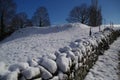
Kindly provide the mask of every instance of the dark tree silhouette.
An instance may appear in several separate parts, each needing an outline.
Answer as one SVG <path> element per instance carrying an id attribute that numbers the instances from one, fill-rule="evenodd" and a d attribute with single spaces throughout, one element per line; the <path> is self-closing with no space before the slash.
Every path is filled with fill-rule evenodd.
<path id="1" fill-rule="evenodd" d="M 21 13 L 19 13 L 15 15 L 12 19 L 11 25 L 15 30 L 20 28 L 24 28 L 26 25 L 28 19 L 27 18 L 27 14 L 23 12 Z"/>
<path id="2" fill-rule="evenodd" d="M 33 27 L 32 21 L 29 19 L 27 19 L 27 23 L 26 21 L 25 26 L 31 27 L 32 25 Z"/>
<path id="3" fill-rule="evenodd" d="M 95 7 L 94 6 L 90 6 L 89 11 L 89 25 L 94 27 L 98 25 L 96 24 L 97 22 L 97 13 L 96 15 L 97 12 Z"/>
<path id="4" fill-rule="evenodd" d="M 5 31 L 5 29 L 8 25 L 9 27 L 9 24 L 13 15 L 14 15 L 16 8 L 16 4 L 12 1 L 14 0 L 0 0 L 0 37 L 3 37 L 5 33 L 4 34 Z"/>
<path id="5" fill-rule="evenodd" d="M 102 23 L 102 18 L 101 9 L 100 7 L 97 13 L 97 24 L 99 27 L 99 31 L 101 31 L 101 28 L 100 27 Z"/>
<path id="6" fill-rule="evenodd" d="M 34 14 L 32 18 L 33 25 L 42 27 L 45 26 L 49 26 L 50 24 L 49 16 L 46 8 L 44 7 L 39 7 Z"/>
<path id="7" fill-rule="evenodd" d="M 88 24 L 88 20 L 89 16 L 88 18 L 89 13 L 88 12 L 88 8 L 86 4 L 82 4 L 81 6 L 77 6 L 73 8 L 70 12 L 69 16 L 66 20 L 71 23 L 78 22 L 80 22 L 84 24 Z"/>
<path id="8" fill-rule="evenodd" d="M 92 0 L 92 4 L 89 9 L 89 25 L 93 27 L 100 26 L 102 23 L 102 18 L 101 9 L 102 8 L 98 7 L 98 0 Z"/>

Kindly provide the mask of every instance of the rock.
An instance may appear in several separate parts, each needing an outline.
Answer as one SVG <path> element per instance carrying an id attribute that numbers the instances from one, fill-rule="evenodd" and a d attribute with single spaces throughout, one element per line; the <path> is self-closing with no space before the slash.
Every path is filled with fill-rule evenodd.
<path id="1" fill-rule="evenodd" d="M 50 72 L 54 74 L 55 73 L 57 69 L 57 65 L 56 62 L 51 59 L 47 58 L 48 57 L 43 57 L 43 61 L 39 64 L 48 70 Z"/>
<path id="2" fill-rule="evenodd" d="M 81 42 L 82 40 L 81 39 L 77 39 L 77 40 L 74 41 L 76 42 Z"/>
<path id="3" fill-rule="evenodd" d="M 62 72 L 66 72 L 70 70 L 69 63 L 70 65 L 69 60 L 70 62 L 69 58 L 68 58 L 64 56 L 61 56 L 57 58 L 56 62 L 59 68 Z"/>
<path id="4" fill-rule="evenodd" d="M 44 56 L 40 57 L 39 56 L 37 63 L 40 65 L 43 60 L 43 58 Z"/>
<path id="5" fill-rule="evenodd" d="M 59 77 L 57 76 L 55 76 L 51 79 L 49 80 L 59 80 Z"/>
<path id="6" fill-rule="evenodd" d="M 18 72 L 14 71 L 12 72 L 10 72 L 6 74 L 1 78 L 3 79 L 0 79 L 1 80 L 18 80 Z"/>
<path id="7" fill-rule="evenodd" d="M 71 51 L 73 49 L 69 46 L 65 46 L 64 49 L 66 51 Z"/>
<path id="8" fill-rule="evenodd" d="M 75 56 L 73 52 L 71 51 L 67 51 L 67 57 L 70 57 L 72 60 L 73 62 L 75 60 Z"/>
<path id="9" fill-rule="evenodd" d="M 59 51 L 55 51 L 56 58 L 57 57 L 61 54 Z"/>
<path id="10" fill-rule="evenodd" d="M 39 66 L 41 73 L 41 77 L 44 79 L 48 79 L 52 78 L 52 74 L 43 67 L 41 66 Z"/>
<path id="11" fill-rule="evenodd" d="M 75 64 L 75 70 L 78 70 L 79 66 L 78 65 L 80 64 L 76 63 L 78 64 Z"/>
<path id="12" fill-rule="evenodd" d="M 7 66 L 4 62 L 0 62 L 0 76 L 6 74 L 4 73 L 9 72 L 7 68 Z"/>
<path id="13" fill-rule="evenodd" d="M 74 54 L 75 56 L 79 56 L 80 54 L 80 52 L 79 51 L 75 51 Z"/>
<path id="14" fill-rule="evenodd" d="M 35 80 L 42 80 L 42 78 L 38 78 L 36 79 L 32 79 Z"/>
<path id="15" fill-rule="evenodd" d="M 35 67 L 39 65 L 38 64 L 35 60 L 36 59 L 29 59 L 28 62 L 31 67 Z"/>
<path id="16" fill-rule="evenodd" d="M 78 56 L 75 56 L 75 60 L 74 61 L 76 65 L 78 62 Z"/>
<path id="17" fill-rule="evenodd" d="M 23 76 L 18 79 L 20 80 L 26 80 L 24 76 Z"/>
<path id="18" fill-rule="evenodd" d="M 83 66 L 83 63 L 78 63 L 78 67 L 79 67 Z"/>
<path id="19" fill-rule="evenodd" d="M 0 72 L 3 70 L 5 70 L 6 64 L 4 62 L 0 62 Z"/>
<path id="20" fill-rule="evenodd" d="M 63 53 L 67 51 L 72 50 L 71 47 L 67 46 L 63 47 L 65 48 L 61 48 L 58 50 L 62 53 Z"/>
<path id="21" fill-rule="evenodd" d="M 22 70 L 22 75 L 27 79 L 31 79 L 39 75 L 40 75 L 40 69 L 36 67 L 29 67 L 29 68 L 23 71 Z"/>
<path id="22" fill-rule="evenodd" d="M 78 42 L 71 42 L 70 47 L 73 48 L 77 48 L 79 44 Z"/>
<path id="23" fill-rule="evenodd" d="M 12 71 L 16 71 L 18 68 L 21 72 L 22 71 L 29 67 L 29 64 L 24 62 L 19 62 L 21 63 L 17 63 L 9 66 L 9 70 Z"/>
<path id="24" fill-rule="evenodd" d="M 79 54 L 78 58 L 78 62 L 82 62 L 81 61 L 83 57 L 83 54 Z"/>
<path id="25" fill-rule="evenodd" d="M 62 72 L 60 72 L 58 73 L 59 79 L 60 80 L 67 80 L 68 78 L 68 76 Z"/>
<path id="26" fill-rule="evenodd" d="M 55 54 L 57 57 L 65 56 L 66 58 L 67 54 L 68 53 L 61 53 L 58 51 L 56 51 Z"/>
<path id="27" fill-rule="evenodd" d="M 50 54 L 46 55 L 49 59 L 56 60 L 56 56 L 53 54 Z"/>

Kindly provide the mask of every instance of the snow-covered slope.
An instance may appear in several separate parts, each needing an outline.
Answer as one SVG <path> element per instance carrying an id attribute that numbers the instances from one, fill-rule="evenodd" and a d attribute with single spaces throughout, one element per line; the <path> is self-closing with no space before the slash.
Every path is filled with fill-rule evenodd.
<path id="1" fill-rule="evenodd" d="M 31 27 L 22 29 L 15 32 L 9 37 L 0 43 L 0 61 L 3 61 L 9 64 L 11 64 L 22 61 L 26 61 L 29 58 L 36 58 L 41 56 L 44 55 L 52 54 L 53 53 L 60 48 L 66 46 L 67 44 L 68 46 L 70 42 L 75 40 L 78 39 L 88 37 L 89 33 L 89 27 L 85 25 L 79 23 L 76 23 L 72 24 L 67 24 L 56 26 L 42 28 L 36 27 Z M 97 32 L 98 30 L 98 28 L 94 28 L 93 31 L 93 32 Z"/>

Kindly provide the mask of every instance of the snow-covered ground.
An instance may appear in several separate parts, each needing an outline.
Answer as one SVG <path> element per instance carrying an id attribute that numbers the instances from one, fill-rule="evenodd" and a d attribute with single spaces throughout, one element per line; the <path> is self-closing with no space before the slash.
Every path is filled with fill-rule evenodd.
<path id="1" fill-rule="evenodd" d="M 88 37 L 89 31 L 89 27 L 85 25 L 79 23 L 75 23 L 73 24 L 67 24 L 56 26 L 40 28 L 38 27 L 32 27 L 21 29 L 12 34 L 12 35 L 0 43 L 0 71 L 1 73 L 0 78 L 3 80 L 8 79 L 10 80 L 17 79 L 20 72 L 24 76 L 20 78 L 32 79 L 41 73 L 43 74 L 41 75 L 43 79 L 48 79 L 52 78 L 53 79 L 58 80 L 58 78 L 62 80 L 66 75 L 62 74 L 67 71 L 70 70 L 70 66 L 72 65 L 72 62 L 79 60 L 72 52 L 70 47 L 64 47 L 70 45 L 70 43 L 77 40 L 79 44 L 79 39 Z M 120 54 L 120 37 L 116 42 L 111 45 L 109 50 L 104 53 L 104 55 L 100 56 L 98 60 L 86 77 L 85 80 L 119 80 L 119 76 L 118 78 L 119 73 L 118 66 L 119 63 L 118 56 L 119 58 L 118 54 Z M 64 49 L 69 50 L 64 54 L 56 53 L 55 52 L 55 51 L 60 50 L 61 53 Z M 92 28 L 92 32 L 98 32 L 98 27 L 94 28 Z M 57 76 L 54 76 L 54 75 L 57 70 L 60 70 L 57 72 L 59 72 Z M 2 63 L 4 62 L 8 64 L 12 64 L 14 65 L 7 66 L 6 64 Z M 25 63 L 21 61 L 28 61 L 26 60 L 30 60 L 26 63 L 26 62 Z M 81 43 L 81 48 L 82 48 L 82 44 Z M 83 48 L 84 51 L 86 49 L 84 48 Z M 44 55 L 49 55 L 47 56 L 43 56 Z M 41 57 L 42 55 L 42 58 L 37 58 L 40 57 Z M 94 41 L 93 39 L 92 43 Z M 78 55 L 77 52 L 76 55 Z M 114 28 L 117 29 L 119 28 Z M 97 38 L 100 39 L 102 38 Z M 56 55 L 51 55 L 54 54 Z M 16 64 L 13 63 L 18 63 Z"/>
<path id="2" fill-rule="evenodd" d="M 95 65 L 94 65 L 92 69 L 90 69 L 90 71 L 86 77 L 85 80 L 120 80 L 120 70 L 118 69 L 120 60 L 119 61 L 120 57 L 119 54 L 120 56 L 120 37 L 116 40 L 118 41 L 116 41 L 111 45 L 109 50 L 105 51 L 104 55 L 100 56 L 99 56 L 98 60 Z"/>
<path id="3" fill-rule="evenodd" d="M 89 33 L 89 27 L 85 25 L 79 23 L 76 23 L 72 24 L 68 24 L 60 25 L 49 27 L 42 28 L 36 27 L 31 27 L 22 29 L 15 32 L 9 37 L 0 43 L 0 61 L 3 61 L 8 64 L 12 64 L 17 62 L 26 61 L 29 59 L 27 58 L 35 58 L 39 57 L 43 55 L 50 54 L 54 53 L 58 49 L 70 44 L 70 42 L 75 40 L 78 39 L 88 37 Z M 93 33 L 98 31 L 98 28 L 92 28 Z"/>
<path id="4" fill-rule="evenodd" d="M 113 27 L 120 27 L 120 24 L 114 24 Z M 101 26 L 108 27 L 112 25 L 109 24 L 105 24 L 107 25 L 103 25 Z"/>

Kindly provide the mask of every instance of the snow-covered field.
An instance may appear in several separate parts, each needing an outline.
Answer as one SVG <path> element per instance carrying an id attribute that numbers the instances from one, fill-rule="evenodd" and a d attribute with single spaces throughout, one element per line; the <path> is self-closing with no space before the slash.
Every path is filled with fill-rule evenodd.
<path id="1" fill-rule="evenodd" d="M 32 27 L 21 29 L 15 32 L 9 37 L 0 43 L 0 73 L 1 71 L 0 79 L 4 80 L 6 79 L 13 80 L 13 79 L 17 80 L 20 72 L 23 76 L 22 75 L 20 79 L 24 78 L 25 79 L 33 79 L 42 73 L 41 76 L 43 77 L 38 79 L 53 79 L 57 80 L 59 79 L 63 80 L 66 75 L 63 73 L 69 71 L 72 64 L 72 61 L 76 63 L 76 70 L 78 67 L 77 61 L 78 59 L 79 61 L 78 56 L 73 55 L 73 52 L 71 52 L 71 48 L 69 47 L 64 47 L 70 45 L 70 43 L 77 40 L 79 44 L 79 39 L 88 37 L 90 27 L 79 23 L 76 23 L 72 24 L 67 24 L 41 28 L 37 27 Z M 120 38 L 111 45 L 109 50 L 105 51 L 104 55 L 99 56 L 98 60 L 86 77 L 85 80 L 119 80 L 119 68 L 118 70 L 119 62 L 119 56 L 118 56 L 120 53 Z M 54 52 L 58 50 L 59 50 L 61 53 L 64 49 L 69 50 L 66 54 L 64 54 L 56 53 Z M 102 34 L 97 35 L 96 33 L 96 38 L 98 35 L 98 41 L 99 43 L 99 39 L 105 38 Z M 97 26 L 96 28 L 92 28 L 92 33 L 97 32 L 99 28 Z M 87 47 L 86 49 L 82 47 L 82 43 L 81 45 L 81 48 L 83 51 L 91 47 Z M 58 70 L 59 70 L 57 76 L 53 74 Z M 2 62 L 4 62 L 8 64 L 14 64 L 9 66 L 8 66 Z M 117 28 L 113 28 L 119 30 L 118 27 Z M 24 64 L 24 61 L 28 61 L 27 63 L 25 62 Z M 48 56 L 43 56 L 43 55 L 47 55 Z M 77 53 L 74 54 L 78 55 Z M 93 39 L 92 43 L 94 41 Z M 54 53 L 56 54 L 54 55 L 53 55 Z M 107 31 L 106 34 L 107 36 Z M 18 63 L 16 64 L 13 63 Z"/>
<path id="2" fill-rule="evenodd" d="M 116 41 L 111 45 L 109 50 L 107 51 L 105 51 L 104 55 L 100 56 L 99 56 L 98 60 L 95 65 L 94 65 L 92 69 L 90 69 L 90 71 L 86 77 L 85 80 L 120 80 L 120 70 L 117 68 L 119 68 L 120 56 L 119 57 L 120 53 L 120 36 L 117 41 Z"/>
<path id="3" fill-rule="evenodd" d="M 17 62 L 26 61 L 29 59 L 27 58 L 35 58 L 39 57 L 43 55 L 47 55 L 52 54 L 60 48 L 65 47 L 63 46 L 69 45 L 70 42 L 75 40 L 78 39 L 88 37 L 89 33 L 89 27 L 85 25 L 79 23 L 76 23 L 72 24 L 68 24 L 60 25 L 49 27 L 42 28 L 36 27 L 31 27 L 22 29 L 15 32 L 9 37 L 0 43 L 0 61 L 3 61 L 8 64 L 12 64 Z M 98 28 L 92 28 L 93 33 L 98 31 Z"/>

